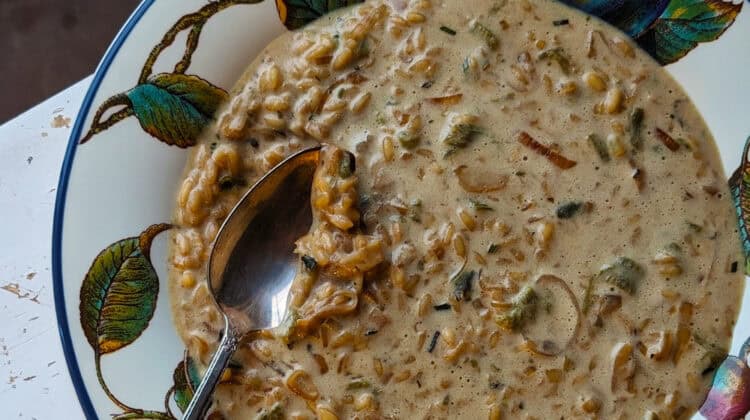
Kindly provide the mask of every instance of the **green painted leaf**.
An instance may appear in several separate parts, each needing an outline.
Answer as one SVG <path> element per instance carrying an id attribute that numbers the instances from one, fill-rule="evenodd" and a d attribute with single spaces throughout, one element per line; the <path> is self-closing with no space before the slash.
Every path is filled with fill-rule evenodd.
<path id="1" fill-rule="evenodd" d="M 679 60 L 700 43 L 716 40 L 733 23 L 742 7 L 742 3 L 735 4 L 720 0 L 672 0 L 664 12 L 638 40 L 639 44 L 643 47 L 655 58 L 663 64 L 668 64 Z"/>
<path id="2" fill-rule="evenodd" d="M 670 0 L 650 0 L 646 1 L 640 0 L 561 0 L 562 2 L 596 16 L 619 28 L 633 38 L 637 37 L 650 27 L 655 20 L 660 17 L 670 2 Z"/>
<path id="3" fill-rule="evenodd" d="M 700 409 L 700 413 L 707 419 L 744 419 L 746 414 L 750 411 L 750 370 L 743 360 L 733 356 L 729 356 L 719 365 L 714 375 L 711 388 L 703 404 Z"/>
<path id="4" fill-rule="evenodd" d="M 748 138 L 745 145 L 743 153 L 741 166 L 737 169 L 729 180 L 729 185 L 736 212 L 738 217 L 739 230 L 742 246 L 746 260 L 745 265 L 745 272 L 750 274 L 750 181 L 750 143 L 750 138 Z"/>
<path id="5" fill-rule="evenodd" d="M 277 9 L 282 22 L 288 29 L 292 30 L 300 28 L 331 11 L 344 7 L 350 6 L 361 2 L 364 0 L 276 0 Z"/>
<path id="6" fill-rule="evenodd" d="M 741 348 L 738 356 L 750 366 L 750 337 L 748 337 L 748 338 L 744 343 Z"/>
<path id="7" fill-rule="evenodd" d="M 192 398 L 195 390 L 200 383 L 201 379 L 195 363 L 191 357 L 186 352 L 184 360 L 177 365 L 173 374 L 174 390 L 174 399 L 178 407 L 184 412 Z"/>
<path id="8" fill-rule="evenodd" d="M 84 334 L 97 356 L 116 351 L 135 341 L 146 328 L 155 310 L 159 286 L 158 278 L 150 260 L 150 247 L 155 235 L 172 227 L 167 224 L 150 225 L 140 236 L 123 239 L 110 245 L 96 256 L 83 281 L 80 292 L 80 318 Z"/>
<path id="9" fill-rule="evenodd" d="M 193 146 L 203 129 L 212 119 L 215 112 L 222 102 L 226 100 L 228 96 L 226 92 L 199 77 L 191 75 L 162 73 L 150 77 L 146 83 L 141 84 L 126 93 L 133 112 L 144 130 L 165 143 L 183 148 Z"/>

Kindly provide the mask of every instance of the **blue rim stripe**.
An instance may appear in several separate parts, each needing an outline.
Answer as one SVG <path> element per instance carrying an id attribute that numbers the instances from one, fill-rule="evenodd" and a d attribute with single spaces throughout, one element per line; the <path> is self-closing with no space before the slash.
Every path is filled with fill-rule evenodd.
<path id="1" fill-rule="evenodd" d="M 54 299 L 59 333 L 68 370 L 80 404 L 87 420 L 94 420 L 98 418 L 83 380 L 73 346 L 66 312 L 64 295 L 62 269 L 62 245 L 63 223 L 68 183 L 77 146 L 82 132 L 84 121 L 91 108 L 93 100 L 109 68 L 120 49 L 134 28 L 155 0 L 143 0 L 123 26 L 106 52 L 95 73 L 90 86 L 83 101 L 70 136 L 62 166 L 57 190 L 53 221 L 52 244 L 52 268 Z"/>

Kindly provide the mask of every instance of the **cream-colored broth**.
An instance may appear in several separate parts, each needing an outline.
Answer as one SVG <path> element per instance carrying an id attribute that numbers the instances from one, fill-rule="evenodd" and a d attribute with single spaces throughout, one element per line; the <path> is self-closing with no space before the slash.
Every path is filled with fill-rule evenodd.
<path id="1" fill-rule="evenodd" d="M 711 379 L 711 361 L 727 347 L 738 312 L 743 280 L 736 224 L 718 154 L 710 133 L 686 95 L 664 70 L 612 28 L 553 1 L 376 1 L 328 16 L 299 32 L 286 34 L 271 44 L 248 69 L 218 121 L 192 153 L 178 197 L 170 289 L 176 326 L 194 359 L 206 365 L 222 328 L 205 283 L 205 266 L 218 226 L 247 186 L 291 152 L 318 142 L 330 143 L 355 154 L 362 232 L 381 242 L 385 263 L 366 273 L 355 312 L 331 318 L 304 337 L 288 340 L 265 333 L 247 339 L 216 395 L 216 412 L 233 419 L 282 412 L 289 418 L 533 418 L 566 417 L 633 418 L 683 418 L 693 413 L 704 397 Z M 520 314 L 526 286 L 534 291 L 533 319 L 511 316 L 513 301 Z M 618 259 L 636 285 L 606 281 Z M 633 114 L 643 109 L 641 135 L 634 134 Z M 470 288 L 456 286 L 456 275 L 466 281 L 471 271 Z"/>

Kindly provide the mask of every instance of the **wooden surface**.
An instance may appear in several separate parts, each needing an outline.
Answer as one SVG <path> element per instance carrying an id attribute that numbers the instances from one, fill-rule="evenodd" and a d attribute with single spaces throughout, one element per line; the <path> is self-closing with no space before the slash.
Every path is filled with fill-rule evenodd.
<path id="1" fill-rule="evenodd" d="M 138 4 L 140 0 L 0 0 L 0 75 L 0 92 L 0 124 L 93 72 L 105 50 L 126 19 Z"/>

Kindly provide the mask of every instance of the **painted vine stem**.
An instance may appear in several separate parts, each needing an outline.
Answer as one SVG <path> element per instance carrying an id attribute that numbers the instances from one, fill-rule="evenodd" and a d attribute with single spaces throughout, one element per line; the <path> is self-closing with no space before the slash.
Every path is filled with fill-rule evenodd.
<path id="1" fill-rule="evenodd" d="M 159 43 L 152 48 L 141 70 L 137 86 L 130 91 L 114 95 L 103 102 L 96 111 L 91 126 L 85 135 L 80 139 L 79 143 L 84 144 L 100 133 L 127 118 L 135 115 L 148 132 L 168 144 L 183 147 L 188 147 L 194 144 L 195 138 L 182 139 L 177 141 L 162 133 L 163 129 L 157 129 L 149 130 L 139 114 L 133 96 L 133 92 L 140 93 L 139 88 L 153 84 L 153 66 L 163 51 L 172 45 L 179 34 L 186 30 L 191 30 L 188 34 L 185 49 L 181 59 L 177 62 L 171 75 L 185 75 L 191 63 L 192 57 L 199 43 L 199 39 L 206 22 L 217 13 L 231 6 L 242 4 L 256 4 L 265 0 L 222 0 L 209 3 L 197 11 L 183 16 L 166 32 Z M 226 98 L 226 92 L 195 76 L 184 76 L 175 83 L 184 82 L 186 78 L 193 78 L 187 81 L 193 84 L 192 88 L 204 96 L 209 96 L 209 104 L 201 104 L 187 103 L 194 106 L 208 119 L 220 102 Z M 125 107 L 114 112 L 104 120 L 105 113 L 118 106 Z M 161 83 L 156 83 L 158 88 L 165 89 L 176 96 L 180 93 L 171 91 Z M 197 130 L 192 130 L 187 133 L 194 135 Z M 195 124 L 200 126 L 206 121 L 200 121 Z"/>

